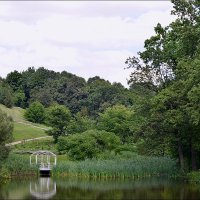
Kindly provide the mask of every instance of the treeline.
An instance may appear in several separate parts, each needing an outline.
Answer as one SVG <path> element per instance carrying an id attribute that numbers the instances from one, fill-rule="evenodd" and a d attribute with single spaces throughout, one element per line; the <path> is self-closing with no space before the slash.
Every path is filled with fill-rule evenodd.
<path id="1" fill-rule="evenodd" d="M 1 100 L 0 102 L 10 107 L 13 105 L 18 106 L 24 108 L 28 108 L 31 103 L 38 101 L 47 107 L 55 103 L 62 105 L 64 105 L 70 109 L 71 113 L 75 114 L 79 112 L 87 112 L 89 116 L 96 117 L 98 112 L 102 112 L 108 107 L 113 105 L 120 104 L 127 106 L 132 106 L 134 102 L 134 97 L 128 89 L 124 88 L 122 84 L 118 83 L 111 83 L 97 76 L 92 78 L 89 78 L 87 82 L 82 78 L 72 74 L 65 71 L 61 72 L 62 73 L 51 71 L 42 67 L 38 69 L 34 69 L 33 67 L 26 70 L 27 71 L 20 72 L 16 71 L 9 73 L 4 81 L 2 80 L 2 84 L 0 91 L 5 93 L 3 88 L 8 92 L 1 97 L 5 100 Z M 9 104 L 5 102 L 10 99 Z"/>

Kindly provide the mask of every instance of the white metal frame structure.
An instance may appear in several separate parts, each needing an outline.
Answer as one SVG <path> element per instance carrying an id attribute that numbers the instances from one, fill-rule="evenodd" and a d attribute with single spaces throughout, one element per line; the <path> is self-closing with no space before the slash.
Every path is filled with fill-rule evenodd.
<path id="1" fill-rule="evenodd" d="M 34 165 L 33 164 L 39 165 L 39 167 L 40 171 L 45 170 L 51 170 L 52 165 L 54 166 L 56 166 L 57 162 L 57 156 L 53 153 L 49 151 L 44 150 L 40 150 L 35 152 L 30 155 L 30 165 Z M 51 165 L 51 157 L 55 158 L 54 159 L 53 165 L 52 163 Z M 34 163 L 33 158 L 35 155 L 35 161 Z"/>

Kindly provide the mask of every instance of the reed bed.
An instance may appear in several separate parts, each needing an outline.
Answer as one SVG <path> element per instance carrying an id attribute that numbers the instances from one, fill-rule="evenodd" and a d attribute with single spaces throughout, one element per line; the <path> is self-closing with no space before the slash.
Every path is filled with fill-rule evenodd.
<path id="1" fill-rule="evenodd" d="M 37 175 L 38 171 L 38 168 L 35 166 L 30 166 L 29 156 L 13 154 L 10 154 L 6 161 L 5 162 L 3 166 L 4 168 L 8 170 L 8 171 L 12 177 L 15 176 L 23 176 L 28 175 L 32 176 L 33 175 Z"/>
<path id="2" fill-rule="evenodd" d="M 164 175 L 171 176 L 175 176 L 178 170 L 176 166 L 176 162 L 170 158 L 162 157 L 150 157 L 138 156 L 128 160 L 127 159 L 105 160 L 88 160 L 77 162 L 67 161 L 59 163 L 53 170 L 53 176 L 70 176 L 91 178 L 139 178 L 153 176 L 159 176 Z"/>

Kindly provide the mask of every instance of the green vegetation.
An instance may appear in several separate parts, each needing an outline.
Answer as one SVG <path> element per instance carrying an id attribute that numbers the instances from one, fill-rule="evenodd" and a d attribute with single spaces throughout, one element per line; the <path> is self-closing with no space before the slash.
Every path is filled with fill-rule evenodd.
<path id="1" fill-rule="evenodd" d="M 25 120 L 24 117 L 25 110 L 21 108 L 17 107 L 8 108 L 5 106 L 1 104 L 0 105 L 0 109 L 2 110 L 9 116 L 14 120 L 13 139 L 15 141 L 17 141 L 25 139 L 29 139 L 38 137 L 47 136 L 46 132 L 44 131 L 50 129 L 46 126 L 41 124 L 32 123 L 28 121 Z"/>
<path id="2" fill-rule="evenodd" d="M 5 146 L 6 143 L 11 141 L 12 139 L 13 123 L 12 118 L 7 116 L 8 115 L 0 110 L 0 170 L 1 172 L 1 168 L 2 164 L 7 157 L 9 152 L 9 148 Z"/>
<path id="3" fill-rule="evenodd" d="M 189 182 L 193 183 L 200 184 L 200 172 L 198 171 L 193 171 L 187 174 L 187 179 L 188 177 Z"/>
<path id="4" fill-rule="evenodd" d="M 45 136 L 47 136 L 47 134 L 46 134 L 44 129 L 42 129 L 39 127 L 35 127 L 29 124 L 25 124 L 17 123 L 15 121 L 14 126 L 13 135 L 14 141 L 17 141 L 27 139 L 35 138 Z"/>
<path id="5" fill-rule="evenodd" d="M 43 150 L 47 150 L 51 151 L 55 153 L 57 153 L 56 145 L 54 144 L 53 139 L 54 138 L 45 138 L 38 140 L 34 140 L 30 142 L 26 142 L 21 144 L 18 144 L 13 147 L 13 151 L 17 152 L 21 152 L 24 153 L 22 152 L 32 151 Z"/>
<path id="6" fill-rule="evenodd" d="M 21 122 L 25 121 L 24 118 L 24 114 L 25 110 L 23 108 L 17 107 L 8 108 L 4 105 L 0 104 L 0 108 L 3 112 L 7 113 L 8 116 L 12 117 L 13 120 L 19 122 L 19 121 Z"/>
<path id="7" fill-rule="evenodd" d="M 6 107 L 11 108 L 13 105 L 13 99 L 11 87 L 7 84 L 1 80 L 0 81 L 0 104 L 4 104 Z"/>
<path id="8" fill-rule="evenodd" d="M 98 122 L 98 129 L 103 130 L 110 132 L 112 132 L 119 136 L 124 143 L 129 137 L 133 135 L 133 133 L 131 129 L 133 122 L 133 111 L 129 108 L 126 107 L 122 105 L 115 105 L 115 106 L 107 108 L 103 113 L 100 113 L 100 116 Z"/>
<path id="9" fill-rule="evenodd" d="M 64 106 L 60 105 L 56 105 L 49 107 L 48 111 L 47 109 L 46 120 L 47 124 L 53 128 L 47 131 L 48 134 L 53 136 L 55 143 L 57 142 L 59 136 L 63 135 L 67 135 L 67 126 L 70 121 L 71 115 L 70 111 Z"/>
<path id="10" fill-rule="evenodd" d="M 59 153 L 67 153 L 67 154 L 71 159 L 76 160 L 83 160 L 88 158 L 89 159 L 96 157 L 97 157 L 104 152 L 108 152 L 115 151 L 121 143 L 120 138 L 113 133 L 104 131 L 92 130 L 90 130 L 83 133 L 74 134 L 67 137 L 60 137 L 58 140 L 58 145 L 57 145 Z"/>
<path id="11" fill-rule="evenodd" d="M 139 178 L 152 176 L 165 175 L 172 176 L 176 175 L 178 171 L 177 172 L 176 162 L 168 158 L 162 157 L 147 157 L 135 155 L 132 154 L 126 157 L 120 156 L 115 156 L 110 160 L 88 160 L 76 162 L 70 162 L 72 161 L 64 162 L 59 162 L 57 166 L 53 169 L 53 176 L 74 176 L 78 177 L 78 176 L 98 178 Z"/>
<path id="12" fill-rule="evenodd" d="M 27 110 L 26 108 L 26 111 L 24 115 L 27 120 L 35 123 L 42 123 L 44 122 L 45 114 L 44 106 L 39 102 L 35 101 L 37 102 L 33 102 Z"/>
<path id="13" fill-rule="evenodd" d="M 20 155 L 14 154 L 10 154 L 5 163 L 3 164 L 3 168 L 7 169 L 9 174 L 12 176 L 17 176 L 32 175 L 36 175 L 38 172 L 38 168 L 35 166 L 30 166 L 29 156 Z"/>

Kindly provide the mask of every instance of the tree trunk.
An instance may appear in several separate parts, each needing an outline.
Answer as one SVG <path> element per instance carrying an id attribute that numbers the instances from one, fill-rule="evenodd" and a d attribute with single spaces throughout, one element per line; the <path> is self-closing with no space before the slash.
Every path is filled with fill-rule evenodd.
<path id="1" fill-rule="evenodd" d="M 180 141 L 180 138 L 178 141 L 178 147 L 179 161 L 180 165 L 182 170 L 184 170 L 184 161 L 183 152 L 182 145 Z"/>

